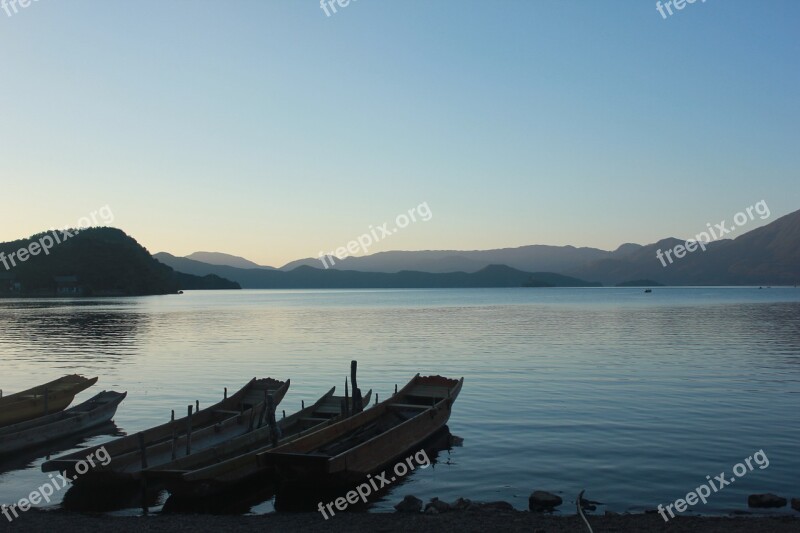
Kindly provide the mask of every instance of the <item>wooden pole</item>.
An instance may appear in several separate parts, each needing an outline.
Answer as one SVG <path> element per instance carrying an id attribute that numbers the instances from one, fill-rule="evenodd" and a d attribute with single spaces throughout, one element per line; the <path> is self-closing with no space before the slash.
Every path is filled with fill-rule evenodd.
<path id="1" fill-rule="evenodd" d="M 224 389 L 224 399 L 227 399 L 228 395 L 228 390 L 226 386 Z"/>
<path id="2" fill-rule="evenodd" d="M 350 407 L 348 381 L 346 377 L 345 384 L 345 408 L 343 412 L 344 417 L 349 417 Z"/>
<path id="3" fill-rule="evenodd" d="M 360 413 L 363 409 L 363 400 L 360 389 L 358 388 L 357 381 L 357 361 L 354 359 L 351 363 L 351 380 L 353 391 L 353 414 Z"/>
<path id="4" fill-rule="evenodd" d="M 193 406 L 189 405 L 187 409 L 187 424 L 186 447 L 186 454 L 187 456 L 191 454 L 191 445 L 192 423 L 192 410 Z"/>
<path id="5" fill-rule="evenodd" d="M 196 400 L 195 412 L 199 412 L 200 411 L 199 404 L 199 400 Z"/>
<path id="6" fill-rule="evenodd" d="M 175 413 L 174 409 L 172 410 L 171 411 L 171 421 L 173 421 L 174 423 L 175 417 Z"/>
<path id="7" fill-rule="evenodd" d="M 144 434 L 140 432 L 137 434 L 141 457 L 141 466 L 142 470 L 148 469 L 148 465 L 146 453 L 146 449 L 144 437 Z"/>

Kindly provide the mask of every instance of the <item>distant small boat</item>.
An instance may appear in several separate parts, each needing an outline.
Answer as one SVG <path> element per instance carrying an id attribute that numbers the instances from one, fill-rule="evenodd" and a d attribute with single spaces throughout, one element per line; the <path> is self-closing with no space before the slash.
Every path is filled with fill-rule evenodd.
<path id="1" fill-rule="evenodd" d="M 149 469 L 143 472 L 148 481 L 162 482 L 174 497 L 183 499 L 192 498 L 205 498 L 231 490 L 269 470 L 259 465 L 257 455 L 273 448 L 269 427 L 264 427 L 253 432 L 243 435 L 220 445 L 179 459 L 163 466 Z M 278 445 L 288 442 L 329 426 L 341 420 L 345 415 L 342 411 L 345 400 L 352 410 L 353 397 L 334 396 L 335 386 L 313 404 L 277 422 L 279 432 Z M 372 394 L 371 390 L 363 396 L 363 405 L 368 406 Z"/>
<path id="2" fill-rule="evenodd" d="M 92 398 L 70 409 L 16 424 L 0 428 L 0 455 L 13 453 L 67 437 L 83 433 L 111 420 L 115 414 L 118 406 L 124 399 L 128 393 L 108 392 L 104 391 Z"/>
<path id="3" fill-rule="evenodd" d="M 652 289 L 645 289 L 645 291 L 643 292 L 648 293 L 652 293 Z"/>
<path id="4" fill-rule="evenodd" d="M 0 427 L 15 424 L 64 410 L 73 400 L 77 394 L 97 383 L 97 377 L 89 379 L 78 375 L 68 375 L 48 383 L 17 393 L 6 396 L 0 398 Z"/>
<path id="5" fill-rule="evenodd" d="M 402 389 L 384 402 L 343 421 L 258 455 L 259 463 L 265 467 L 274 468 L 283 488 L 294 489 L 315 489 L 349 484 L 363 479 L 421 444 L 445 425 L 450 417 L 452 406 L 461 390 L 464 381 L 437 376 L 422 377 L 418 374 Z"/>
<path id="6" fill-rule="evenodd" d="M 180 455 L 188 455 L 219 444 L 236 436 L 249 432 L 263 424 L 269 396 L 277 406 L 285 395 L 290 385 L 290 381 L 280 381 L 269 378 L 261 379 L 254 378 L 238 392 L 216 404 L 190 415 L 89 449 L 85 449 L 45 462 L 42 466 L 43 472 L 60 471 L 74 479 L 73 484 L 89 485 L 103 489 L 136 481 L 142 470 L 170 462 Z M 102 447 L 111 458 L 107 465 L 95 464 L 86 472 L 76 476 L 75 466 Z"/>

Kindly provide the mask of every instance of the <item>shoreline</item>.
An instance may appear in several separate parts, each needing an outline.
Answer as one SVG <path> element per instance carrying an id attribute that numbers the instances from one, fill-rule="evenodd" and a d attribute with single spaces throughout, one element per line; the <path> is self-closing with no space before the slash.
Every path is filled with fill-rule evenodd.
<path id="1" fill-rule="evenodd" d="M 111 516 L 103 514 L 82 514 L 56 510 L 49 511 L 31 510 L 10 523 L 2 517 L 0 530 L 15 531 L 39 531 L 57 529 L 68 531 L 112 531 L 119 533 L 146 531 L 170 533 L 177 531 L 223 531 L 262 532 L 267 528 L 283 531 L 369 532 L 456 532 L 494 530 L 531 533 L 538 531 L 550 533 L 589 531 L 578 515 L 557 516 L 521 511 L 468 511 L 437 514 L 423 513 L 344 513 L 325 521 L 318 513 L 276 513 L 255 516 L 185 515 Z M 703 517 L 693 516 L 680 516 L 666 522 L 657 514 L 629 514 L 625 515 L 586 515 L 594 531 L 637 532 L 690 532 L 694 531 L 736 533 L 765 532 L 786 533 L 800 531 L 800 515 Z"/>

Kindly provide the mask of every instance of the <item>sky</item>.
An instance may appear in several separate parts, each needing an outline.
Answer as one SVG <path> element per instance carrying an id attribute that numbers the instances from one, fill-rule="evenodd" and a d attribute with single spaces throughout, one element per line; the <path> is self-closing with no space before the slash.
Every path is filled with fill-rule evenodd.
<path id="1" fill-rule="evenodd" d="M 664 19 L 651 0 L 506 0 L 478 1 L 357 0 L 329 15 L 313 0 L 152 1 L 37 0 L 9 15 L 0 8 L 0 198 L 0 242 L 21 238 L 52 227 L 74 226 L 79 219 L 108 205 L 114 222 L 152 252 L 222 251 L 274 266 L 332 250 L 424 203 L 432 215 L 381 239 L 367 250 L 484 249 L 539 244 L 589 246 L 612 250 L 624 242 L 650 243 L 669 236 L 687 238 L 763 200 L 772 217 L 748 222 L 749 230 L 800 208 L 800 3 L 792 0 L 709 0 L 690 4 Z"/>

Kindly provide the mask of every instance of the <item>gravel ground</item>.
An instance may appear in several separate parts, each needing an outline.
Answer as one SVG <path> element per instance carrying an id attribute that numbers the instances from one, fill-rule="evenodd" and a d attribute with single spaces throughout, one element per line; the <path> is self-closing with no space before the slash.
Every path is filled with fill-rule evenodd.
<path id="1" fill-rule="evenodd" d="M 40 512 L 30 511 L 10 524 L 0 515 L 0 531 L 47 531 L 82 532 L 111 531 L 115 533 L 136 532 L 165 532 L 231 531 L 254 532 L 274 531 L 402 533 L 417 532 L 465 532 L 504 531 L 533 533 L 586 532 L 586 528 L 578 516 L 556 517 L 517 511 L 456 512 L 437 515 L 423 514 L 380 514 L 350 513 L 340 514 L 325 522 L 318 513 L 280 514 L 252 516 L 169 515 L 142 517 L 111 517 L 103 515 L 85 515 L 61 512 Z M 800 532 L 800 517 L 789 516 L 775 517 L 679 517 L 666 524 L 659 515 L 592 516 L 588 518 L 595 532 L 716 532 L 735 533 L 772 532 L 777 533 Z"/>

